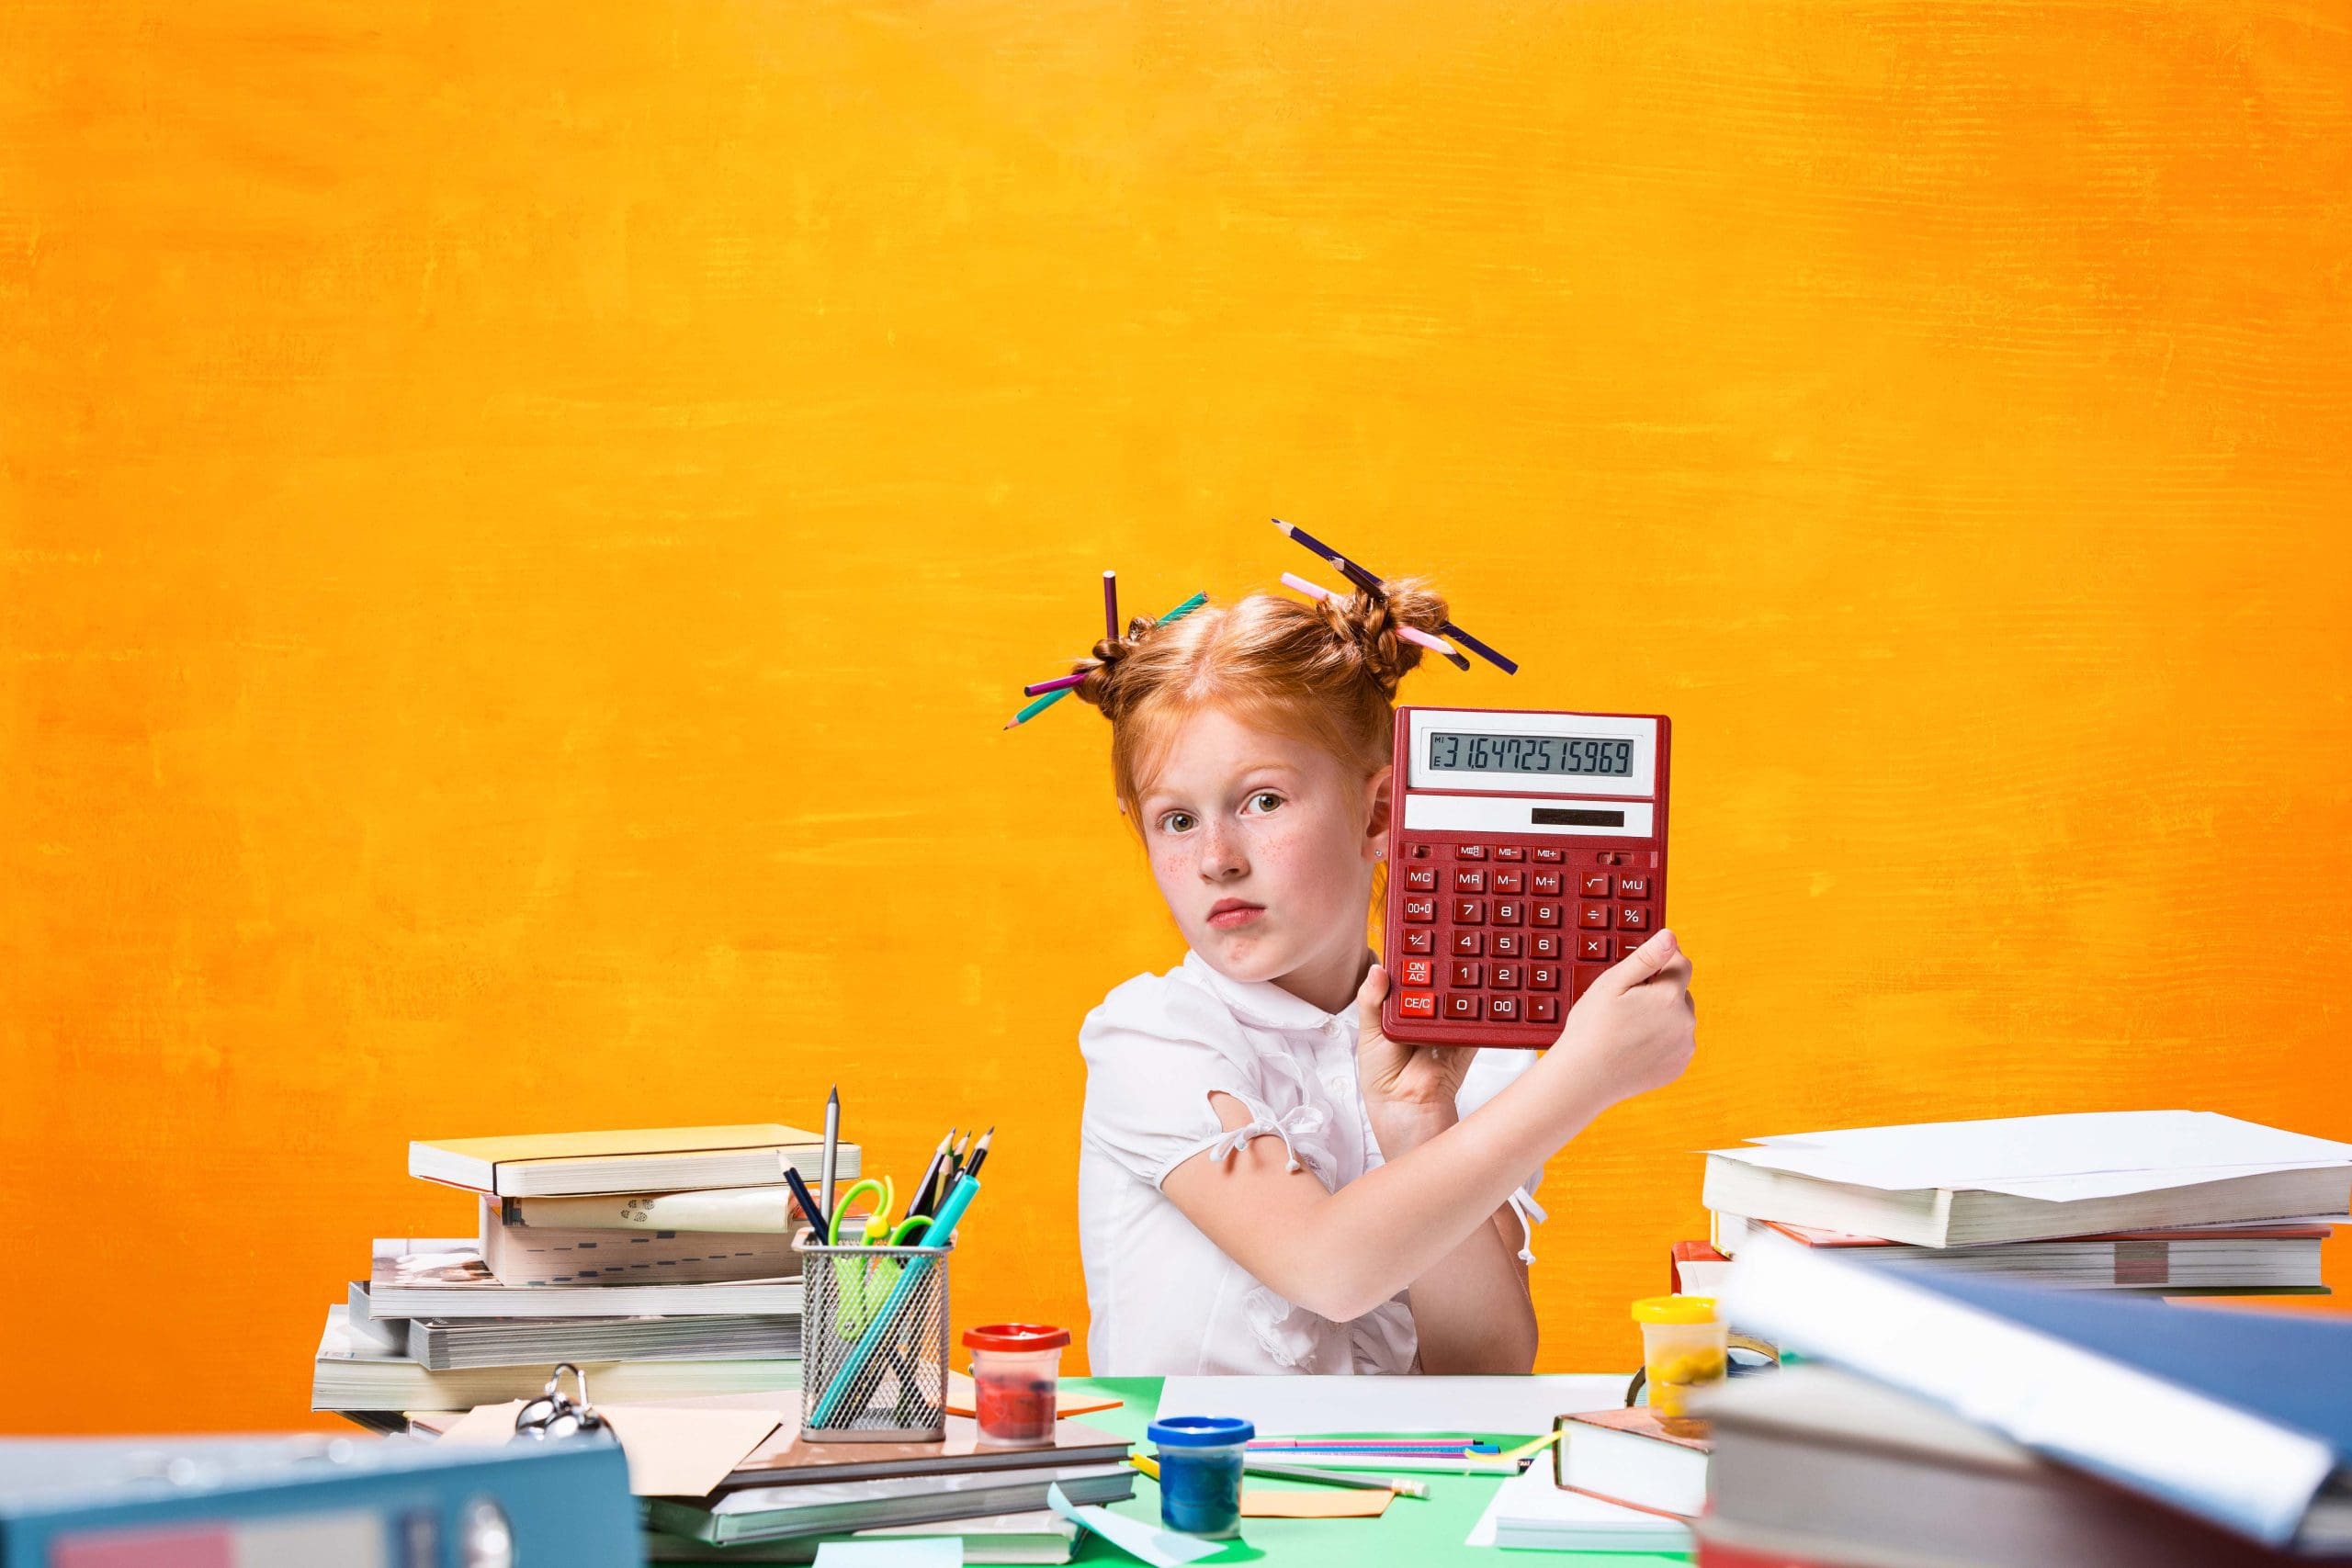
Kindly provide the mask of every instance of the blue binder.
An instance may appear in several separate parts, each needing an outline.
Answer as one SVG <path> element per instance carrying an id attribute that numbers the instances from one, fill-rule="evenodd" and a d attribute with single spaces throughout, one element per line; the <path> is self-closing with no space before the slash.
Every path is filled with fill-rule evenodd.
<path id="1" fill-rule="evenodd" d="M 406 1438 L 0 1439 L 0 1568 L 633 1568 L 642 1562 L 639 1517 L 620 1448 L 607 1438 L 583 1438 L 491 1448 L 446 1447 Z"/>

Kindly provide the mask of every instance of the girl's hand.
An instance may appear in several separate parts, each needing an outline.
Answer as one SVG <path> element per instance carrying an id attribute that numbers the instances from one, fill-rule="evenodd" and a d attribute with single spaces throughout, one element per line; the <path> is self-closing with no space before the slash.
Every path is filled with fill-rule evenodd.
<path id="1" fill-rule="evenodd" d="M 1692 965 L 1669 930 L 1660 930 L 1633 953 L 1600 976 L 1572 1008 L 1554 1053 L 1572 1055 L 1595 1064 L 1612 1103 L 1666 1085 L 1680 1076 L 1695 1051 L 1695 1005 L 1689 988 Z"/>
<path id="2" fill-rule="evenodd" d="M 1357 996 L 1359 1017 L 1358 1073 L 1367 1113 L 1386 1158 L 1396 1158 L 1404 1149 L 1453 1124 L 1457 1117 L 1456 1099 L 1476 1047 L 1414 1047 L 1389 1040 L 1382 1031 L 1382 1007 L 1391 981 L 1386 969 L 1376 963 L 1366 975 Z"/>

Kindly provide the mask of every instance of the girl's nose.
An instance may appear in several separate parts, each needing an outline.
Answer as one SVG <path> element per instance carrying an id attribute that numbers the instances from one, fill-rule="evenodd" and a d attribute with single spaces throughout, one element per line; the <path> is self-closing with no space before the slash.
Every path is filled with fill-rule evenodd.
<path id="1" fill-rule="evenodd" d="M 1227 880 L 1246 871 L 1247 867 L 1238 835 L 1221 825 L 1210 824 L 1204 827 L 1200 840 L 1200 870 L 1204 878 L 1214 881 Z"/>

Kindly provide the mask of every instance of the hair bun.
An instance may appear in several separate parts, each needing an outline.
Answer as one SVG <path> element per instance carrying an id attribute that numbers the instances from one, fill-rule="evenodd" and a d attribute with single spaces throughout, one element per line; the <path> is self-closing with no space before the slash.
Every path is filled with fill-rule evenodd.
<path id="1" fill-rule="evenodd" d="M 1114 720 L 1118 716 L 1116 671 L 1119 665 L 1136 651 L 1143 639 L 1162 624 L 1144 615 L 1131 618 L 1121 637 L 1098 639 L 1091 651 L 1091 661 L 1080 661 L 1071 671 L 1087 676 L 1072 693 L 1080 700 L 1091 704 Z"/>
<path id="2" fill-rule="evenodd" d="M 1448 604 L 1421 579 L 1382 580 L 1378 592 L 1360 589 L 1356 593 L 1318 601 L 1317 607 L 1339 637 L 1351 648 L 1363 673 L 1376 684 L 1384 699 L 1392 700 L 1405 674 L 1417 668 L 1425 653 L 1421 646 L 1398 635 L 1398 627 L 1405 626 L 1433 635 L 1449 620 Z"/>

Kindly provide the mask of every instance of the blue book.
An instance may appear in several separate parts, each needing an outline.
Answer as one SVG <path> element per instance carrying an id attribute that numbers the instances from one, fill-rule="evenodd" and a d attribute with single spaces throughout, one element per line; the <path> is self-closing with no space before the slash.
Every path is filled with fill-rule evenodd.
<path id="1" fill-rule="evenodd" d="M 318 1563 L 338 1568 L 460 1568 L 481 1562 L 562 1563 L 568 1568 L 632 1568 L 641 1562 L 639 1511 L 629 1492 L 625 1459 L 616 1443 L 592 1438 L 487 1448 L 447 1448 L 407 1438 L 0 1438 L 0 1568 L 128 1568 L 131 1564 Z"/>
<path id="2" fill-rule="evenodd" d="M 1783 1242 L 1744 1250 L 1725 1291 L 1727 1314 L 1740 1325 L 1937 1404 L 2033 1450 L 2281 1550 L 2311 1555 L 2352 1555 L 2352 1322 L 2254 1311 L 2221 1311 L 1944 1276 L 1888 1273 Z"/>

